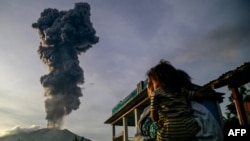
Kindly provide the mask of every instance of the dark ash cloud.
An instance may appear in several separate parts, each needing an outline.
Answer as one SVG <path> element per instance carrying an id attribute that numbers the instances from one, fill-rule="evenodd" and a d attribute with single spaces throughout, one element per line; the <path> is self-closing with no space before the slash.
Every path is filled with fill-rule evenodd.
<path id="1" fill-rule="evenodd" d="M 41 77 L 40 81 L 45 90 L 45 97 L 47 97 L 45 102 L 46 114 L 47 112 L 46 118 L 48 121 L 48 127 L 57 128 L 61 128 L 64 116 L 70 114 L 73 110 L 78 110 L 80 103 L 79 97 L 83 95 L 82 94 L 81 88 L 78 86 L 84 83 L 84 70 L 80 67 L 78 57 L 81 53 L 85 53 L 94 44 L 98 43 L 99 39 L 95 34 L 97 34 L 90 20 L 90 5 L 87 3 L 76 3 L 74 8 L 67 11 L 58 11 L 57 9 L 47 8 L 41 13 L 41 17 L 34 23 L 32 25 L 33 28 L 37 29 L 41 40 L 40 45 L 38 51 L 40 58 L 44 64 L 48 65 L 49 73 Z"/>

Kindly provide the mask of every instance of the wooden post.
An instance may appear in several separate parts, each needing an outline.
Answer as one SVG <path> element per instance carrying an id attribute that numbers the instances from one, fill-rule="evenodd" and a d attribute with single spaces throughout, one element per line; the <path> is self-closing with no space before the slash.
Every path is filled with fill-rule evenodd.
<path id="1" fill-rule="evenodd" d="M 237 88 L 238 87 L 233 87 L 229 86 L 230 91 L 231 89 L 233 101 L 235 105 L 239 121 L 240 125 L 245 125 L 247 124 L 247 120 L 245 111 L 244 109 L 242 96 L 239 92 Z"/>
<path id="2" fill-rule="evenodd" d="M 134 116 L 135 120 L 134 118 L 135 122 L 135 130 L 137 128 L 138 124 L 139 116 L 137 107 L 134 111 L 134 114 L 135 118 Z"/>
<path id="3" fill-rule="evenodd" d="M 116 134 L 115 129 L 115 125 L 113 123 L 112 128 L 112 140 L 114 140 Z"/>
<path id="4" fill-rule="evenodd" d="M 127 120 L 126 116 L 124 116 L 123 119 L 123 132 L 124 130 L 123 135 L 123 141 L 128 141 L 128 133 Z"/>

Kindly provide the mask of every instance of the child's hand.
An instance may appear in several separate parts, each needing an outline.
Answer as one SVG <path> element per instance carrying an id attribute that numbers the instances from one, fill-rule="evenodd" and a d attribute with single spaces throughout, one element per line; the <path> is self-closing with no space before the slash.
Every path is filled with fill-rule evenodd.
<path id="1" fill-rule="evenodd" d="M 151 97 L 153 92 L 153 91 L 148 90 L 148 97 Z"/>
<path id="2" fill-rule="evenodd" d="M 148 83 L 147 88 L 147 92 L 149 97 L 151 97 L 154 90 L 152 83 Z"/>

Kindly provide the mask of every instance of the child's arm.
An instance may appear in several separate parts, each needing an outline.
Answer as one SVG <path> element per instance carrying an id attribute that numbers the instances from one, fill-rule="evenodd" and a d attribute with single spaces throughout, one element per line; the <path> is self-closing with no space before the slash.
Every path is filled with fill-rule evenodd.
<path id="1" fill-rule="evenodd" d="M 150 113 L 150 117 L 152 121 L 158 121 L 159 120 L 159 116 L 157 110 L 151 110 Z"/>
<path id="2" fill-rule="evenodd" d="M 156 96 L 155 95 L 151 95 L 150 98 L 150 118 L 154 121 L 158 121 L 159 117 L 158 110 L 158 103 L 156 99 Z"/>
<path id="3" fill-rule="evenodd" d="M 154 88 L 152 82 L 148 82 L 147 90 L 149 98 L 150 98 L 150 117 L 152 121 L 158 121 L 159 117 L 158 112 L 157 104 L 154 93 L 153 94 Z"/>

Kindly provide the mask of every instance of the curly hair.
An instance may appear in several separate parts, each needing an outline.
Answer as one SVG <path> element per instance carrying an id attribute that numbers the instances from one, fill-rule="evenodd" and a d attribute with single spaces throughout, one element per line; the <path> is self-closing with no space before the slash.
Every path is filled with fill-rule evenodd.
<path id="1" fill-rule="evenodd" d="M 181 89 L 181 88 L 185 87 L 189 89 L 192 85 L 191 81 L 191 77 L 184 71 L 179 69 L 177 69 L 173 66 L 172 66 L 170 62 L 163 59 L 161 59 L 159 63 L 155 66 L 148 70 L 147 73 L 148 78 L 158 81 L 160 86 L 164 89 L 170 90 L 173 91 L 180 91 Z"/>

